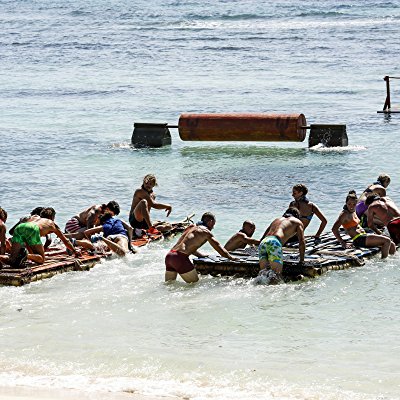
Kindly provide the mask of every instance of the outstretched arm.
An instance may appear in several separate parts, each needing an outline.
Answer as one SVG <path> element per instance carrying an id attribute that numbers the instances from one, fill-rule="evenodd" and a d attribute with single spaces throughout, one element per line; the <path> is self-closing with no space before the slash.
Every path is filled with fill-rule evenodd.
<path id="1" fill-rule="evenodd" d="M 338 240 L 344 249 L 348 248 L 349 246 L 342 238 L 339 232 L 339 229 L 342 224 L 341 219 L 342 214 L 340 214 L 338 218 L 334 224 L 331 230 L 337 240 Z"/>
<path id="2" fill-rule="evenodd" d="M 231 255 L 214 237 L 211 233 L 210 234 L 207 240 L 214 249 L 222 256 L 232 260 L 236 260 L 236 258 Z"/>
<path id="3" fill-rule="evenodd" d="M 254 239 L 249 237 L 246 234 L 242 239 L 243 243 L 247 244 L 248 245 L 256 245 L 258 246 L 260 244 L 261 240 Z"/>
<path id="4" fill-rule="evenodd" d="M 327 220 L 325 216 L 324 215 L 314 203 L 312 206 L 312 209 L 315 214 L 320 220 L 321 222 L 318 230 L 316 234 L 315 235 L 316 238 L 319 238 L 325 228 L 327 224 Z"/>
<path id="5" fill-rule="evenodd" d="M 75 255 L 79 255 L 79 254 L 74 247 L 68 238 L 65 237 L 65 236 L 56 224 L 54 224 L 53 233 L 55 233 L 61 240 L 68 249 L 75 253 Z"/>
<path id="6" fill-rule="evenodd" d="M 265 231 L 260 240 L 261 241 L 266 237 L 270 229 L 271 225 L 271 223 Z"/>
<path id="7" fill-rule="evenodd" d="M 305 252 L 305 242 L 303 225 L 301 222 L 297 225 L 296 232 L 297 236 L 299 240 L 299 254 L 300 262 L 304 262 Z"/>
<path id="8" fill-rule="evenodd" d="M 89 241 L 92 234 L 93 235 L 97 233 L 99 233 L 103 231 L 103 229 L 102 225 L 88 229 L 83 232 L 84 235 Z"/>

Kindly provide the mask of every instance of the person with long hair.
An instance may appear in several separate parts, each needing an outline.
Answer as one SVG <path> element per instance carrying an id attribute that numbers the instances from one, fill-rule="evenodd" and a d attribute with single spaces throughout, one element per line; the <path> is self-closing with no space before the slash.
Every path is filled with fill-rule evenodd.
<path id="1" fill-rule="evenodd" d="M 386 258 L 390 254 L 394 254 L 396 250 L 395 244 L 391 240 L 389 237 L 383 235 L 367 233 L 360 225 L 360 220 L 356 214 L 357 196 L 355 191 L 351 190 L 347 195 L 345 204 L 342 210 L 332 228 L 332 232 L 336 238 L 341 244 L 343 248 L 350 248 L 351 244 L 344 241 L 340 234 L 339 229 L 342 225 L 351 239 L 354 247 L 379 247 L 381 250 L 382 258 Z"/>

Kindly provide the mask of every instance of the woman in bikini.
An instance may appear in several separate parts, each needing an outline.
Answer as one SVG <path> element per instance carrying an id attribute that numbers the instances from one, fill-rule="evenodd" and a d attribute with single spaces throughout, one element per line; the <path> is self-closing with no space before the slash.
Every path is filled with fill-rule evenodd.
<path id="1" fill-rule="evenodd" d="M 295 200 L 290 203 L 289 207 L 293 207 L 297 208 L 300 212 L 300 219 L 302 222 L 305 230 L 310 223 L 314 215 L 321 221 L 319 228 L 317 232 L 314 236 L 317 245 L 320 241 L 320 236 L 327 224 L 327 219 L 320 210 L 314 203 L 310 202 L 306 196 L 308 192 L 308 188 L 302 184 L 298 184 L 293 187 L 292 191 L 292 195 Z M 296 242 L 298 237 L 295 237 Z M 290 241 L 294 241 L 293 239 Z"/>
<path id="2" fill-rule="evenodd" d="M 345 242 L 342 238 L 339 232 L 340 226 L 343 226 L 349 236 L 350 236 L 355 247 L 381 247 L 382 258 L 386 258 L 390 254 L 394 254 L 396 250 L 395 244 L 387 236 L 375 234 L 367 234 L 360 225 L 360 221 L 356 213 L 357 197 L 355 190 L 349 192 L 346 198 L 346 202 L 344 207 L 338 218 L 332 228 L 332 231 L 334 235 L 341 244 L 343 248 L 350 248 L 351 244 Z"/>

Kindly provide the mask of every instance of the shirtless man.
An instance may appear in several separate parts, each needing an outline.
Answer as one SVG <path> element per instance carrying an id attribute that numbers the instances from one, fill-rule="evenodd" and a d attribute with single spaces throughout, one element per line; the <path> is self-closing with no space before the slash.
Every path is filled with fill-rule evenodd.
<path id="1" fill-rule="evenodd" d="M 4 209 L 0 207 L 0 255 L 4 255 L 6 252 L 6 242 L 7 244 L 6 233 L 7 229 L 5 224 L 7 220 L 7 213 Z"/>
<path id="2" fill-rule="evenodd" d="M 388 197 L 380 197 L 377 195 L 372 194 L 367 197 L 365 203 L 368 207 L 367 215 L 368 223 L 368 227 L 374 231 L 379 234 L 381 233 L 379 229 L 375 224 L 376 219 L 386 226 L 390 234 L 391 238 L 396 245 L 400 243 L 400 210 L 393 201 Z"/>
<path id="3" fill-rule="evenodd" d="M 224 247 L 228 251 L 233 251 L 237 249 L 244 249 L 248 245 L 260 245 L 260 240 L 253 239 L 251 238 L 255 231 L 256 227 L 252 221 L 246 220 L 243 224 L 241 230 L 233 235 L 227 242 Z"/>
<path id="4" fill-rule="evenodd" d="M 211 232 L 214 226 L 216 221 L 215 217 L 212 213 L 206 212 L 202 217 L 200 222 L 196 225 L 189 226 L 184 232 L 176 244 L 166 256 L 165 261 L 166 268 L 165 281 L 176 280 L 178 272 L 185 282 L 190 283 L 196 282 L 199 280 L 197 272 L 189 257 L 192 254 L 199 257 L 205 257 L 197 250 L 207 242 L 222 256 L 232 260 L 236 260 L 215 238 Z"/>
<path id="5" fill-rule="evenodd" d="M 47 211 L 48 218 L 43 218 L 36 215 L 31 216 L 28 220 L 17 225 L 14 230 L 14 234 L 11 240 L 12 246 L 10 256 L 0 256 L 0 261 L 7 263 L 16 268 L 19 268 L 23 262 L 27 259 L 39 264 L 43 264 L 45 260 L 44 248 L 40 238 L 53 233 L 54 233 L 61 239 L 67 248 L 77 255 L 79 254 L 54 222 L 55 212 L 53 208 L 47 208 L 42 211 L 41 215 L 46 215 L 45 211 Z M 31 253 L 27 254 L 27 250 L 25 249 L 25 245 L 29 246 Z"/>
<path id="6" fill-rule="evenodd" d="M 98 225 L 100 217 L 104 214 L 107 209 L 111 204 L 112 207 L 113 200 L 107 204 L 93 205 L 71 218 L 65 225 L 65 232 L 67 233 L 66 237 L 78 239 L 84 238 L 84 231 Z"/>
<path id="7" fill-rule="evenodd" d="M 283 268 L 283 258 L 282 247 L 292 236 L 297 235 L 299 240 L 300 263 L 304 263 L 305 249 L 305 244 L 303 224 L 300 219 L 300 214 L 298 209 L 290 206 L 285 212 L 282 217 L 276 218 L 266 230 L 262 238 L 259 248 L 259 262 L 261 270 L 270 267 L 277 275 L 280 279 Z"/>
<path id="8" fill-rule="evenodd" d="M 156 176 L 149 174 L 144 177 L 142 186 L 135 190 L 129 215 L 129 222 L 137 235 L 137 236 L 141 236 L 141 230 L 146 230 L 151 234 L 155 234 L 170 229 L 170 226 L 157 226 L 158 230 L 153 226 L 150 216 L 150 212 L 151 208 L 158 209 L 165 209 L 167 218 L 172 211 L 172 207 L 167 204 L 157 203 L 155 200 L 156 197 L 152 189 L 157 185 Z"/>
<path id="9" fill-rule="evenodd" d="M 132 243 L 133 229 L 124 221 L 114 217 L 119 210 L 119 205 L 115 202 L 114 207 L 110 207 L 104 215 L 100 219 L 100 225 L 89 229 L 84 232 L 84 234 L 87 240 L 77 240 L 76 244 L 91 250 L 95 250 L 96 248 L 93 243 L 96 243 L 96 241 L 101 240 L 108 246 L 108 248 L 120 256 L 125 256 L 130 251 L 136 254 L 137 250 L 132 247 Z M 95 235 L 103 232 L 103 236 Z"/>

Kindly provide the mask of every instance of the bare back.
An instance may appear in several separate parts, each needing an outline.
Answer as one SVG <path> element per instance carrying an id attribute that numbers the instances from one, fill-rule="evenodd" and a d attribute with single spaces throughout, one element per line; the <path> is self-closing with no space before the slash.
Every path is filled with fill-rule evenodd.
<path id="1" fill-rule="evenodd" d="M 102 208 L 102 206 L 100 205 L 93 205 L 76 215 L 76 217 L 82 226 L 87 226 L 89 216 L 93 216 L 93 214 L 97 214 L 100 215 Z"/>
<path id="2" fill-rule="evenodd" d="M 368 209 L 368 221 L 372 220 L 377 217 L 386 227 L 393 219 L 400 217 L 400 211 L 396 205 L 391 199 L 387 197 L 383 197 L 376 201 L 371 204 Z"/>
<path id="3" fill-rule="evenodd" d="M 209 240 L 212 235 L 210 231 L 206 227 L 202 226 L 190 225 L 184 232 L 178 241 L 172 249 L 173 250 L 178 251 L 187 255 L 190 255 L 194 253 L 203 245 Z"/>
<path id="4" fill-rule="evenodd" d="M 279 239 L 282 244 L 285 244 L 290 238 L 294 236 L 300 232 L 302 237 L 299 237 L 299 241 L 303 239 L 303 226 L 302 222 L 298 219 L 293 217 L 288 218 L 284 217 L 280 217 L 275 219 L 271 224 L 266 234 L 268 236 L 275 236 Z"/>
<path id="5" fill-rule="evenodd" d="M 386 190 L 382 185 L 378 184 L 371 184 L 361 195 L 358 201 L 358 202 L 363 201 L 365 201 L 367 197 L 368 194 L 374 193 L 382 197 L 386 196 Z"/>

